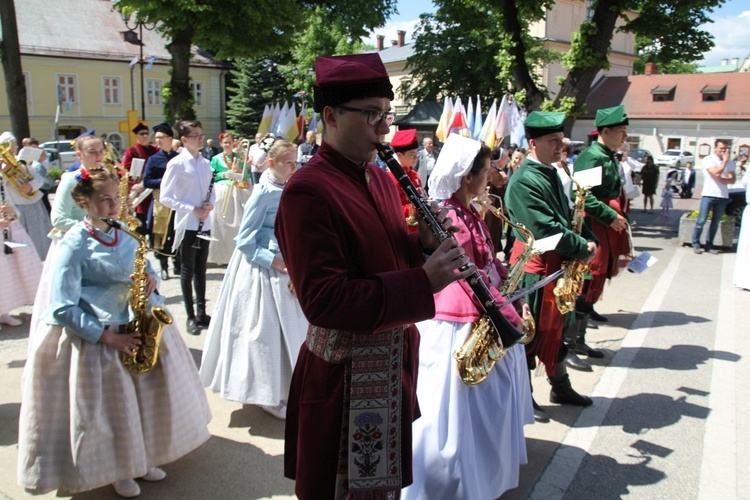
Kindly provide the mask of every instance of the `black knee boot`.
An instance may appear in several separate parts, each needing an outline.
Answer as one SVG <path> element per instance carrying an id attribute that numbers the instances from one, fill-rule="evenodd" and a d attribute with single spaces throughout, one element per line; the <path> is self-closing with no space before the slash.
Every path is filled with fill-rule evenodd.
<path id="1" fill-rule="evenodd" d="M 564 363 L 558 362 L 556 366 L 554 376 L 549 379 L 549 383 L 551 384 L 550 401 L 556 404 L 566 404 L 585 407 L 594 403 L 591 398 L 579 394 L 572 388 L 568 374 Z"/>
<path id="2" fill-rule="evenodd" d="M 563 340 L 564 343 L 567 348 L 567 352 L 564 358 L 564 363 L 569 367 L 575 370 L 593 372 L 592 366 L 588 363 L 578 357 L 578 351 L 576 342 L 578 337 L 579 326 L 578 319 L 571 326 L 565 329 Z"/>
<path id="3" fill-rule="evenodd" d="M 577 354 L 586 355 L 591 358 L 603 358 L 604 354 L 601 350 L 595 349 L 587 345 L 585 340 L 589 316 L 588 314 L 581 314 L 576 311 L 576 322 L 573 326 L 577 326 L 576 337 L 574 343 L 574 350 Z"/>
<path id="4" fill-rule="evenodd" d="M 531 382 L 533 372 L 530 372 L 529 382 L 532 401 L 534 418 L 535 422 L 542 423 L 548 423 L 550 420 L 549 416 L 546 413 L 536 402 L 533 397 L 533 386 Z"/>

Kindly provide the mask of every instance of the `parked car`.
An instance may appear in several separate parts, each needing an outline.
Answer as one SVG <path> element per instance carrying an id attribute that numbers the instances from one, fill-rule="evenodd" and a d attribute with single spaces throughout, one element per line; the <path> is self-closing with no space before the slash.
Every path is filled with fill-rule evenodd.
<path id="1" fill-rule="evenodd" d="M 693 154 L 687 151 L 683 151 L 676 149 L 669 149 L 662 154 L 657 156 L 654 163 L 658 166 L 662 166 L 679 168 L 689 162 L 695 163 L 695 158 Z"/>
<path id="2" fill-rule="evenodd" d="M 635 160 L 640 164 L 632 164 L 632 169 L 631 174 L 632 180 L 635 185 L 641 185 L 641 170 L 647 156 L 652 156 L 651 152 L 645 149 L 634 149 L 629 152 L 629 157 Z"/>
<path id="3" fill-rule="evenodd" d="M 742 214 L 746 204 L 746 197 L 744 185 L 737 183 L 728 186 L 729 194 L 729 202 L 726 208 L 725 213 L 734 220 L 737 227 L 741 226 Z"/>
<path id="4" fill-rule="evenodd" d="M 47 155 L 47 160 L 49 165 L 49 169 L 58 169 L 62 170 L 59 154 L 57 150 L 50 148 L 44 148 Z"/>
<path id="5" fill-rule="evenodd" d="M 60 164 L 59 168 L 65 171 L 75 163 L 78 161 L 75 151 L 70 140 L 63 140 L 59 141 L 48 141 L 41 144 L 40 147 L 48 150 L 55 150 L 59 155 Z"/>

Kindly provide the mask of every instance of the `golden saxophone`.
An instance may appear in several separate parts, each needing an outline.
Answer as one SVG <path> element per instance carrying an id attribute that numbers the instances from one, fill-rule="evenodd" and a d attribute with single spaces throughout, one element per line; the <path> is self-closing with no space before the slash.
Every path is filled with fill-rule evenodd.
<path id="1" fill-rule="evenodd" d="M 524 334 L 518 331 L 501 312 L 490 290 L 477 270 L 465 279 L 484 312 L 473 325 L 472 332 L 464 345 L 453 353 L 462 381 L 468 385 L 477 385 L 486 379 L 496 362 L 502 359 L 506 350 L 524 338 Z M 444 241 L 450 237 L 432 213 L 425 199 L 411 181 L 404 170 L 387 147 L 379 143 L 374 143 L 378 155 L 390 168 L 409 200 L 440 242 Z M 471 264 L 467 263 L 458 269 L 465 270 Z"/>
<path id="2" fill-rule="evenodd" d="M 589 270 L 589 265 L 583 261 L 579 260 L 566 261 L 562 264 L 563 274 L 558 280 L 554 289 L 556 305 L 561 314 L 569 313 L 575 311 L 575 303 L 576 297 L 582 293 L 585 277 L 585 273 Z M 580 235 L 583 227 L 585 212 L 585 203 L 590 187 L 583 187 L 571 176 L 572 182 L 577 186 L 576 197 L 573 216 L 572 217 L 572 229 L 576 234 Z"/>
<path id="3" fill-rule="evenodd" d="M 10 150 L 10 144 L 4 143 L 0 145 L 0 159 L 3 163 L 0 166 L 0 173 L 10 186 L 18 192 L 23 197 L 29 199 L 33 199 L 36 193 L 23 193 L 20 189 L 22 186 L 32 181 L 33 177 L 19 161 Z"/>
<path id="4" fill-rule="evenodd" d="M 480 204 L 496 217 L 515 228 L 524 235 L 525 243 L 525 247 L 518 260 L 510 269 L 508 277 L 504 280 L 501 292 L 504 297 L 506 297 L 515 291 L 518 287 L 524 274 L 524 269 L 526 265 L 532 258 L 540 254 L 534 250 L 535 239 L 532 233 L 522 224 L 513 222 L 503 214 L 502 198 L 489 192 L 488 186 L 483 196 L 475 197 L 472 201 Z M 522 325 L 524 329 L 524 338 L 518 342 L 524 344 L 528 344 L 533 340 L 536 330 L 536 325 L 533 316 L 530 314 L 523 318 Z M 500 201 L 500 206 L 496 207 L 491 204 L 490 196 Z"/>
<path id="5" fill-rule="evenodd" d="M 110 226 L 121 230 L 135 239 L 139 242 L 134 261 L 134 271 L 131 276 L 133 280 L 130 293 L 130 305 L 136 318 L 129 322 L 126 328 L 127 333 L 139 332 L 141 336 L 141 345 L 130 354 L 122 354 L 122 363 L 132 375 L 148 372 L 157 365 L 159 347 L 164 327 L 173 324 L 173 318 L 166 308 L 159 306 L 149 306 L 147 297 L 145 293 L 147 282 L 147 263 L 146 254 L 149 250 L 145 237 L 125 227 L 118 221 L 111 219 L 103 218 L 102 220 Z"/>
<path id="6" fill-rule="evenodd" d="M 121 202 L 121 207 L 118 216 L 118 220 L 125 222 L 130 230 L 134 230 L 141 225 L 141 221 L 134 216 L 129 209 L 128 204 L 130 191 L 129 186 L 129 181 L 130 177 L 129 173 L 126 169 L 119 167 L 120 180 L 119 185 L 119 195 Z M 106 162 L 105 160 L 105 165 L 109 165 Z"/>

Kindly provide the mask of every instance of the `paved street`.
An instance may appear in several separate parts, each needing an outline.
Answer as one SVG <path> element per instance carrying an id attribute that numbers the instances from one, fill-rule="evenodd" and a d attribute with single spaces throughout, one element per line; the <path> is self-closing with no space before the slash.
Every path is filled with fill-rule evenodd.
<path id="1" fill-rule="evenodd" d="M 750 292 L 736 289 L 731 281 L 735 258 L 734 252 L 697 255 L 677 241 L 678 217 L 684 210 L 697 208 L 699 188 L 693 200 L 677 200 L 668 218 L 642 212 L 640 199 L 631 214 L 636 223 L 633 234 L 636 252 L 648 251 L 659 261 L 642 275 L 625 273 L 608 285 L 597 310 L 610 320 L 588 334 L 589 344 L 607 351 L 604 360 L 593 360 L 594 373 L 571 372 L 574 388 L 594 398 L 594 405 L 584 410 L 548 404 L 549 385 L 541 375 L 533 379 L 536 400 L 547 410 L 553 422 L 527 426 L 529 464 L 523 467 L 520 487 L 505 494 L 502 499 L 612 499 L 624 497 L 649 499 L 742 498 L 750 491 L 750 461 L 750 386 L 750 341 L 745 324 L 750 317 Z M 227 402 L 209 393 L 213 416 L 210 441 L 187 457 L 165 467 L 169 477 L 161 483 L 141 483 L 143 498 L 174 499 L 244 499 L 293 497 L 293 482 L 282 478 L 283 422 L 256 408 Z M 22 499 L 25 495 L 15 482 L 21 374 L 26 360 L 29 309 L 24 309 L 24 327 L 3 327 L 0 337 L 0 498 Z M 173 278 L 161 287 L 177 323 L 184 331 L 185 314 L 181 305 L 178 280 Z M 208 297 L 216 297 L 222 280 L 223 268 L 209 269 Z M 183 335 L 198 364 L 206 334 L 198 337 Z M 80 499 L 118 498 L 110 486 L 74 497 Z M 41 498 L 55 498 L 54 492 Z"/>

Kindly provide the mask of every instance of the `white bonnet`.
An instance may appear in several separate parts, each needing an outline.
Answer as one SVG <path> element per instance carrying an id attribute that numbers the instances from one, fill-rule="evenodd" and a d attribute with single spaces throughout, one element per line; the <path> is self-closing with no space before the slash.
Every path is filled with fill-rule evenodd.
<path id="1" fill-rule="evenodd" d="M 6 131 L 1 134 L 0 135 L 0 143 L 7 143 L 11 141 L 13 141 L 17 142 L 15 136 L 10 131 Z"/>
<path id="2" fill-rule="evenodd" d="M 442 148 L 428 182 L 429 191 L 432 198 L 440 200 L 448 199 L 461 187 L 461 179 L 468 174 L 481 147 L 481 142 L 473 139 L 467 138 L 457 134 L 450 134 Z"/>

